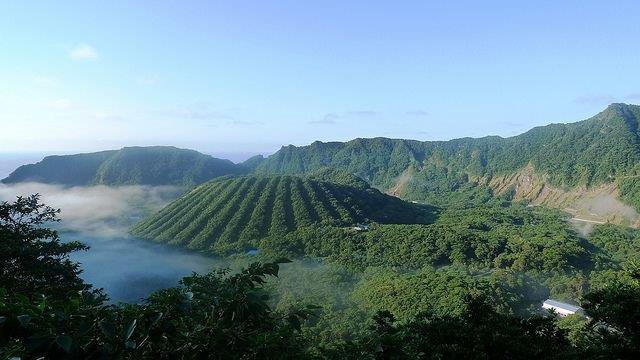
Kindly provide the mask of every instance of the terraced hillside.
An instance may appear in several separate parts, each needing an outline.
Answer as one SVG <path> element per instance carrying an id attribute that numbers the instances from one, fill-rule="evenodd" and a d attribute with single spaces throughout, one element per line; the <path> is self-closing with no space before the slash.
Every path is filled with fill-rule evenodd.
<path id="1" fill-rule="evenodd" d="M 132 227 L 131 233 L 136 236 L 194 249 L 210 251 L 218 254 L 245 250 L 256 246 L 258 240 L 270 236 L 283 235 L 298 229 L 319 224 L 339 226 L 346 226 L 368 221 L 393 224 L 432 222 L 432 210 L 425 206 L 409 203 L 381 193 L 373 188 L 360 188 L 309 178 L 285 175 L 271 176 L 247 176 L 218 179 L 202 184 L 155 214 Z"/>

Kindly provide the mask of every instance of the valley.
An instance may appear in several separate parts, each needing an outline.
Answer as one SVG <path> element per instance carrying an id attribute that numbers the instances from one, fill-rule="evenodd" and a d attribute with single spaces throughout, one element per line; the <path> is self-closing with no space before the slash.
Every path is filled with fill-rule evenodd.
<path id="1" fill-rule="evenodd" d="M 450 360 L 640 360 L 640 95 L 638 1 L 329 1 L 64 1 L 0 1 L 0 360 Z"/>
<path id="2" fill-rule="evenodd" d="M 358 139 L 345 143 L 314 143 L 306 147 L 285 147 L 267 158 L 256 157 L 238 165 L 194 152 L 170 147 L 133 148 L 89 154 L 47 157 L 37 164 L 21 166 L 0 184 L 0 200 L 9 201 L 17 195 L 41 194 L 43 202 L 62 209 L 61 223 L 52 225 L 65 245 L 80 241 L 91 249 L 72 253 L 70 260 L 80 262 L 82 279 L 108 294 L 110 304 L 122 302 L 142 307 L 151 298 L 217 274 L 217 281 L 231 281 L 259 264 L 276 264 L 280 276 L 257 281 L 270 297 L 265 306 L 284 313 L 303 305 L 313 307 L 313 317 L 299 322 L 300 331 L 320 347 L 331 347 L 355 337 L 367 337 L 376 316 L 386 312 L 401 324 L 408 324 L 426 313 L 436 316 L 465 316 L 474 311 L 472 299 L 480 296 L 493 311 L 493 318 L 543 315 L 540 304 L 550 298 L 577 305 L 612 282 L 630 282 L 627 270 L 640 255 L 640 219 L 637 211 L 635 177 L 640 149 L 628 122 L 640 120 L 638 106 L 613 105 L 593 118 L 579 123 L 538 128 L 512 138 L 459 139 L 448 142 L 424 142 L 381 138 Z M 611 166 L 579 158 L 585 152 L 602 152 Z M 576 324 L 557 323 L 567 331 L 581 331 L 585 318 L 575 318 Z M 559 159 L 546 154 L 560 150 L 574 155 Z M 605 143 L 591 132 L 615 134 Z M 529 155 L 512 156 L 515 147 Z"/>

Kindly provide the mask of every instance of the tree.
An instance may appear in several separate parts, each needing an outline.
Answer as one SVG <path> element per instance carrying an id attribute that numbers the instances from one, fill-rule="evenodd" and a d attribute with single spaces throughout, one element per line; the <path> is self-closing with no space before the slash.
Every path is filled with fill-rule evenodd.
<path id="1" fill-rule="evenodd" d="M 39 194 L 26 197 L 18 197 L 14 203 L 4 202 L 0 203 L 0 287 L 10 292 L 20 293 L 28 297 L 43 295 L 49 297 L 62 298 L 73 292 L 87 290 L 91 287 L 84 283 L 79 276 L 81 271 L 78 264 L 70 260 L 69 255 L 75 251 L 87 250 L 88 247 L 78 242 L 62 243 L 56 231 L 42 226 L 47 223 L 56 222 L 59 211 L 43 204 L 39 203 Z"/>
<path id="2" fill-rule="evenodd" d="M 592 335 L 592 343 L 597 345 L 589 347 L 588 351 L 614 358 L 640 358 L 640 264 L 636 261 L 631 264 L 627 270 L 631 281 L 626 281 L 617 280 L 605 287 L 587 294 L 584 299 L 583 306 L 587 314 L 592 318 L 591 322 L 593 331 Z"/>
<path id="3" fill-rule="evenodd" d="M 160 359 L 303 358 L 306 345 L 300 331 L 301 323 L 315 311 L 314 307 L 295 308 L 285 312 L 274 312 L 268 305 L 269 296 L 262 288 L 267 276 L 277 276 L 281 260 L 273 263 L 255 263 L 238 273 L 232 274 L 227 270 L 218 270 L 205 275 L 194 274 L 183 279 L 178 287 L 161 290 L 153 294 L 143 304 L 111 305 L 105 303 L 106 298 L 101 291 L 95 291 L 79 277 L 80 266 L 70 260 L 69 253 L 88 248 L 80 243 L 62 243 L 56 231 L 45 227 L 48 223 L 57 221 L 58 210 L 39 203 L 39 195 L 18 198 L 14 203 L 2 202 L 0 209 L 0 358 L 89 358 Z"/>
<path id="4" fill-rule="evenodd" d="M 375 316 L 371 335 L 354 342 L 346 342 L 326 350 L 328 358 L 378 359 L 506 359 L 567 358 L 575 354 L 566 337 L 566 332 L 558 328 L 552 318 L 533 317 L 526 319 L 497 313 L 482 296 L 471 296 L 466 299 L 467 305 L 466 310 L 459 315 L 443 315 L 428 311 L 423 313 L 408 321 L 398 321 L 390 312 L 382 311 Z"/>

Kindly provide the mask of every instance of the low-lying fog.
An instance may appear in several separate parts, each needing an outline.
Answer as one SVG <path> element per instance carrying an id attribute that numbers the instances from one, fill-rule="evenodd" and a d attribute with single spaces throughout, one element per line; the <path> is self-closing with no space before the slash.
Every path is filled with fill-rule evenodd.
<path id="1" fill-rule="evenodd" d="M 0 184 L 0 201 L 13 201 L 19 195 L 42 194 L 41 201 L 50 206 L 61 209 L 61 222 L 55 225 L 60 231 L 61 238 L 65 241 L 78 240 L 91 247 L 88 251 L 75 253 L 71 257 L 82 264 L 83 272 L 82 277 L 88 282 L 99 288 L 104 288 L 112 300 L 134 302 L 144 297 L 154 290 L 175 285 L 180 278 L 193 272 L 205 273 L 216 264 L 216 260 L 193 253 L 143 240 L 133 238 L 127 234 L 127 228 L 146 214 L 160 208 L 178 196 L 184 190 L 176 187 L 125 186 L 119 187 L 96 186 L 67 188 L 59 186 L 36 183 L 26 183 L 13 185 Z"/>

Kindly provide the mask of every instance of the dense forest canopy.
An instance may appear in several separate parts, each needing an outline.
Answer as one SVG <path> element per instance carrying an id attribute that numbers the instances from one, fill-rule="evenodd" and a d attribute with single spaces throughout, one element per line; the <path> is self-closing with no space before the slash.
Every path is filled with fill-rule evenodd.
<path id="1" fill-rule="evenodd" d="M 589 318 L 571 316 L 560 320 L 548 315 L 515 314 L 509 310 L 519 299 L 515 294 L 527 283 L 516 274 L 501 271 L 481 276 L 457 267 L 436 268 L 426 267 L 411 273 L 388 267 L 372 267 L 364 273 L 354 272 L 338 265 L 285 268 L 287 260 L 250 264 L 246 258 L 243 268 L 236 271 L 224 269 L 184 278 L 179 286 L 155 292 L 138 304 L 107 304 L 105 295 L 79 279 L 80 267 L 68 259 L 70 252 L 87 249 L 77 243 L 62 244 L 54 230 L 46 228 L 45 222 L 55 221 L 57 211 L 40 204 L 37 195 L 0 204 L 0 244 L 3 258 L 0 282 L 0 357 L 51 358 L 197 359 L 201 358 L 224 359 L 346 359 L 489 358 L 512 359 L 557 358 L 635 358 L 640 355 L 640 266 L 629 258 L 625 270 L 618 269 L 619 276 L 584 295 L 582 304 Z M 474 227 L 493 226 L 486 221 L 510 222 L 519 226 L 544 221 L 544 216 L 522 214 L 523 209 L 516 209 L 510 221 L 491 211 Z M 631 243 L 639 237 L 634 231 L 605 226 L 592 245 L 600 243 L 609 234 L 621 231 Z M 623 258 L 635 247 L 621 246 L 622 242 L 607 249 L 608 259 Z"/>

